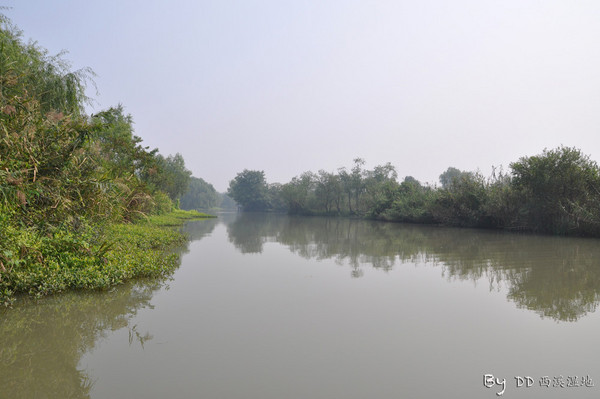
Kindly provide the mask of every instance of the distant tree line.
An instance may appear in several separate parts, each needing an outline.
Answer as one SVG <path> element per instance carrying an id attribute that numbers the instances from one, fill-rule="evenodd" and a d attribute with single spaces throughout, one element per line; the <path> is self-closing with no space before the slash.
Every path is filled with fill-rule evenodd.
<path id="1" fill-rule="evenodd" d="M 180 198 L 180 208 L 187 210 L 210 210 L 218 208 L 224 210 L 237 208 L 237 206 L 233 200 L 226 194 L 217 192 L 213 185 L 200 178 L 192 177 L 190 179 L 187 189 Z"/>
<path id="2" fill-rule="evenodd" d="M 600 236 L 600 170 L 597 164 L 577 148 L 559 147 L 534 156 L 524 157 L 510 164 L 510 170 L 494 169 L 491 176 L 485 177 L 478 172 L 469 172 L 450 167 L 440 175 L 440 186 L 424 185 L 409 175 L 399 182 L 397 171 L 389 162 L 369 170 L 364 168 L 364 160 L 356 158 L 351 169 L 341 168 L 336 172 L 306 172 L 284 184 L 267 184 L 263 171 L 243 170 L 230 183 L 228 193 L 244 211 L 276 211 L 308 215 L 346 215 L 391 221 L 440 224 L 454 226 L 491 228 L 568 235 Z"/>

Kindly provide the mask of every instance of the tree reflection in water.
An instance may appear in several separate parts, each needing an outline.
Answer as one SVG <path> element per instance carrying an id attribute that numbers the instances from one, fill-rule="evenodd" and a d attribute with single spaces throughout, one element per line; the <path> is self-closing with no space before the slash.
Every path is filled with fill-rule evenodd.
<path id="1" fill-rule="evenodd" d="M 487 277 L 491 290 L 506 286 L 508 299 L 519 307 L 534 311 L 542 317 L 549 317 L 559 321 L 575 321 L 598 307 L 600 288 L 600 247 L 597 239 L 589 239 L 526 235 L 484 230 L 449 228 L 358 220 L 344 218 L 292 217 L 249 213 L 241 215 L 227 225 L 229 240 L 243 253 L 261 253 L 265 242 L 277 242 L 288 247 L 290 251 L 308 259 L 334 259 L 338 264 L 350 266 L 352 277 L 362 277 L 365 264 L 379 270 L 390 271 L 398 263 L 428 264 L 440 267 L 447 280 L 479 280 Z"/>

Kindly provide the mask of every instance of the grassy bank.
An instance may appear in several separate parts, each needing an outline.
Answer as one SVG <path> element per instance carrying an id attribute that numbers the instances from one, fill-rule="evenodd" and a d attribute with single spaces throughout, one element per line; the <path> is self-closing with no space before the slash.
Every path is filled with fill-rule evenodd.
<path id="1" fill-rule="evenodd" d="M 3 252 L 0 263 L 0 303 L 6 306 L 12 305 L 18 295 L 26 294 L 35 297 L 39 297 L 74 289 L 105 289 L 135 277 L 164 277 L 173 272 L 178 265 L 178 255 L 172 252 L 173 247 L 184 244 L 188 237 L 171 227 L 182 225 L 186 220 L 207 218 L 212 217 L 198 212 L 177 210 L 167 214 L 153 216 L 134 224 L 112 224 L 101 230 L 85 229 L 76 233 L 64 230 L 58 230 L 52 233 L 41 235 L 29 230 L 17 229 L 7 233 L 13 235 L 14 247 Z"/>

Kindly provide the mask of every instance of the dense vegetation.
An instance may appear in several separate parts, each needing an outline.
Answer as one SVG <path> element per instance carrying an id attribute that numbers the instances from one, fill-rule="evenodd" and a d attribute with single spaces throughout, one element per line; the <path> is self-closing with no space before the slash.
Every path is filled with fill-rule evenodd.
<path id="1" fill-rule="evenodd" d="M 22 33 L 0 14 L 0 303 L 9 303 L 19 291 L 40 295 L 72 288 L 100 288 L 109 286 L 134 276 L 162 274 L 174 266 L 174 259 L 163 251 L 170 245 L 181 241 L 181 235 L 154 227 L 147 220 L 150 215 L 165 214 L 174 210 L 176 202 L 187 189 L 191 174 L 180 154 L 164 157 L 157 150 L 142 146 L 140 137 L 133 134 L 132 119 L 120 105 L 90 116 L 85 114 L 85 87 L 94 73 L 87 69 L 75 71 L 59 56 L 51 56 L 36 44 L 23 42 Z M 120 223 L 144 222 L 134 226 Z M 184 217 L 199 217 L 195 212 Z"/>
<path id="2" fill-rule="evenodd" d="M 451 167 L 440 175 L 440 186 L 424 185 L 409 175 L 399 182 L 395 168 L 389 163 L 367 170 L 362 159 L 356 158 L 351 169 L 341 168 L 335 174 L 321 170 L 317 173 L 306 172 L 284 184 L 267 184 L 262 171 L 242 171 L 230 182 L 229 195 L 245 210 L 282 210 L 294 214 L 325 215 L 350 215 L 392 221 L 441 224 L 455 226 L 495 228 L 566 235 L 600 236 L 600 170 L 597 164 L 576 148 L 560 147 L 535 156 L 524 157 L 510 164 L 510 171 L 495 170 L 488 179 L 479 173 L 461 171 Z"/>

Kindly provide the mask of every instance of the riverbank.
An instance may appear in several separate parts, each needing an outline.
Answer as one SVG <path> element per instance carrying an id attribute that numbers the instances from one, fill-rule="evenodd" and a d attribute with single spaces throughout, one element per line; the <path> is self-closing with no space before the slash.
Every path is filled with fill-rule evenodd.
<path id="1" fill-rule="evenodd" d="M 440 186 L 422 183 L 408 175 L 400 182 L 394 166 L 389 162 L 369 170 L 363 168 L 364 160 L 357 158 L 352 169 L 339 168 L 337 174 L 321 170 L 317 173 L 307 171 L 284 184 L 268 184 L 263 171 L 243 170 L 230 182 L 228 193 L 244 211 L 279 211 L 303 215 L 354 215 L 378 220 L 462 227 L 488 228 L 558 235 L 600 237 L 600 166 L 578 148 L 561 146 L 552 150 L 545 149 L 540 155 L 522 157 L 509 165 L 510 170 L 505 172 L 502 168 L 493 169 L 492 175 L 486 178 L 481 173 L 464 171 L 451 167 L 440 175 Z"/>
<path id="2" fill-rule="evenodd" d="M 170 247 L 186 242 L 184 236 L 165 227 L 181 224 L 184 220 L 209 217 L 196 212 L 172 211 L 179 208 L 180 199 L 188 190 L 192 172 L 187 169 L 182 154 L 161 155 L 158 149 L 142 145 L 142 138 L 134 133 L 132 116 L 120 105 L 87 115 L 85 111 L 91 99 L 86 96 L 86 84 L 92 82 L 93 72 L 89 67 L 73 71 L 60 54 L 54 56 L 35 42 L 24 40 L 22 32 L 0 12 L 0 81 L 0 305 L 10 306 L 20 294 L 38 297 L 74 289 L 104 289 L 134 277 L 163 275 L 171 272 L 177 265 L 177 256 L 171 254 Z"/>
<path id="3" fill-rule="evenodd" d="M 133 278 L 144 277 L 167 277 L 178 266 L 179 256 L 172 251 L 176 246 L 184 244 L 188 238 L 174 227 L 182 225 L 187 220 L 210 218 L 214 216 L 192 211 L 176 210 L 166 214 L 151 216 L 136 223 L 119 223 L 96 229 L 91 227 L 77 233 L 61 230 L 45 235 L 31 233 L 21 235 L 22 246 L 18 252 L 5 254 L 10 256 L 10 261 L 0 269 L 0 305 L 9 306 L 16 300 L 18 295 L 28 295 L 37 298 L 69 290 L 86 289 L 106 289 Z"/>

